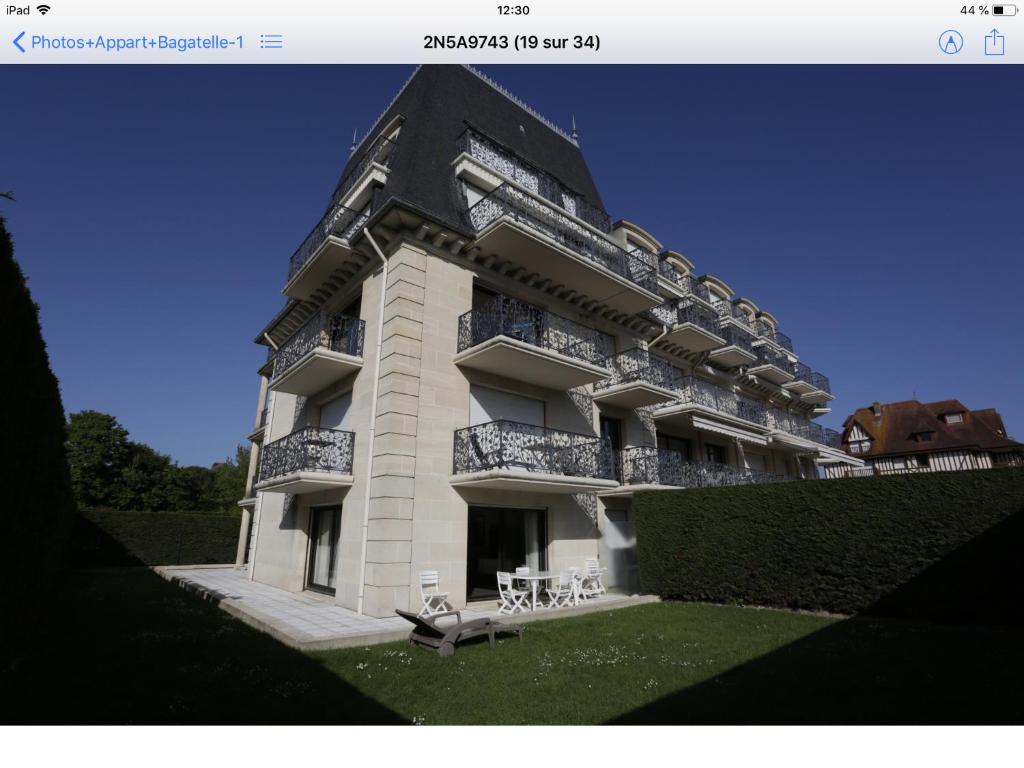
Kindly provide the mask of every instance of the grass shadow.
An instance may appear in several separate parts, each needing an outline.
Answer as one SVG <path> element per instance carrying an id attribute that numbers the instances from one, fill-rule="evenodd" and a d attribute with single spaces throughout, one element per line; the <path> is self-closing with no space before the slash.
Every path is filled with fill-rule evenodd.
<path id="1" fill-rule="evenodd" d="M 0 704 L 0 719 L 7 724 L 393 724 L 408 722 L 333 674 L 313 658 L 285 646 L 224 613 L 212 602 L 201 601 L 146 569 L 71 571 L 61 592 L 54 597 L 35 647 L 4 684 Z"/>
<path id="2" fill-rule="evenodd" d="M 689 688 L 683 689 L 616 719 L 616 723 L 831 724 L 864 723 L 882 724 L 1023 723 L 1024 717 L 1024 575 L 1024 512 L 1012 515 L 973 538 L 884 595 L 859 616 L 841 621 Z"/>
<path id="3" fill-rule="evenodd" d="M 945 626 L 887 618 L 859 617 L 839 622 L 696 685 L 675 692 L 611 721 L 620 724 L 997 724 L 1024 723 L 1024 655 L 1021 631 L 971 626 Z"/>

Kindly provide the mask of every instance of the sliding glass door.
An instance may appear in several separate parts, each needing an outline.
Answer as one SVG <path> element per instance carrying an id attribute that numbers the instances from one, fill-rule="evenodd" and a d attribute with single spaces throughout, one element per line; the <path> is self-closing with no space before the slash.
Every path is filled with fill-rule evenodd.
<path id="1" fill-rule="evenodd" d="M 547 566 L 546 548 L 547 544 L 546 510 L 491 507 L 470 507 L 468 511 L 467 566 L 467 600 L 490 599 L 497 595 L 496 572 L 501 571 L 514 571 L 516 567 L 526 565 L 533 571 L 544 570 Z"/>
<path id="2" fill-rule="evenodd" d="M 319 507 L 311 509 L 307 588 L 316 591 L 334 595 L 336 588 L 336 568 L 337 550 L 340 532 L 341 506 Z"/>

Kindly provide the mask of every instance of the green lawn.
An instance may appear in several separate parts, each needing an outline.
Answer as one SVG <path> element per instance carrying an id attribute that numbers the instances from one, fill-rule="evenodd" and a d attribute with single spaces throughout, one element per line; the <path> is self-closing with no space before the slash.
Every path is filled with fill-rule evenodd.
<path id="1" fill-rule="evenodd" d="M 528 625 L 523 640 L 503 639 L 493 653 L 484 643 L 461 648 L 452 660 L 400 644 L 305 654 L 292 651 L 143 569 L 77 571 L 53 606 L 49 630 L 32 655 L 4 685 L 0 705 L 3 722 L 280 723 L 424 722 L 429 723 L 663 723 L 1024 722 L 1024 632 L 976 627 L 949 627 L 879 619 L 840 620 L 775 611 L 693 604 L 657 604 Z"/>

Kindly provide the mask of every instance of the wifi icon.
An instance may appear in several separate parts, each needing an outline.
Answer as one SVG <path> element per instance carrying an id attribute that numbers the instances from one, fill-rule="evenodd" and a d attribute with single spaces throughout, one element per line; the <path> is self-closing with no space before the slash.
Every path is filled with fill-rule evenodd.
<path id="1" fill-rule="evenodd" d="M 42 15 L 46 15 L 50 10 L 51 6 L 44 4 L 36 6 L 36 10 Z"/>

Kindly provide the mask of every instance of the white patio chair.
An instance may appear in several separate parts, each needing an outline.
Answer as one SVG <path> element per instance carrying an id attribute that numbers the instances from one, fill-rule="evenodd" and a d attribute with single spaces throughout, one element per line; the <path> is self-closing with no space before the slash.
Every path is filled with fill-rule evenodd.
<path id="1" fill-rule="evenodd" d="M 517 578 L 530 575 L 530 568 L 527 566 L 520 566 L 515 569 L 516 582 L 516 586 L 524 589 L 528 588 L 528 583 Z"/>
<path id="2" fill-rule="evenodd" d="M 423 605 L 418 615 L 423 616 L 431 616 L 453 610 L 448 603 L 449 593 L 440 591 L 439 584 L 439 573 L 435 571 L 422 571 L 420 575 L 420 588 Z"/>
<path id="3" fill-rule="evenodd" d="M 527 610 L 529 606 L 525 603 L 530 593 L 526 590 L 518 589 L 513 585 L 512 574 L 508 572 L 497 572 L 498 591 L 501 602 L 497 613 L 510 615 Z"/>
<path id="4" fill-rule="evenodd" d="M 549 607 L 567 607 L 572 605 L 575 594 L 574 578 L 570 570 L 563 569 L 553 587 L 545 588 L 549 599 Z"/>
<path id="5" fill-rule="evenodd" d="M 597 559 L 586 559 L 582 578 L 581 591 L 581 595 L 585 598 L 597 597 L 602 594 L 606 594 L 606 589 L 603 584 L 603 576 L 607 569 L 601 568 Z"/>

